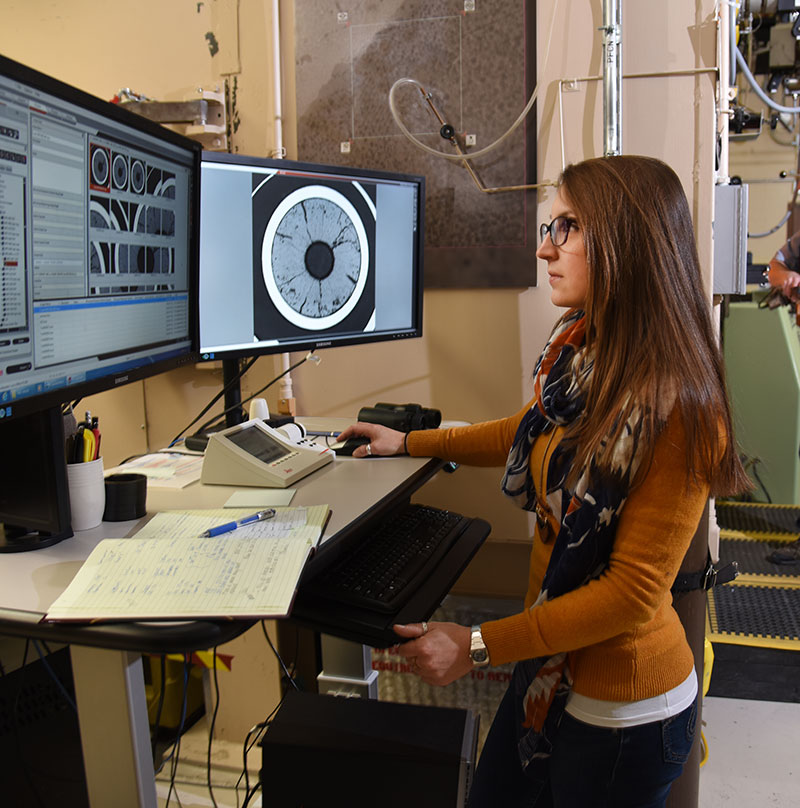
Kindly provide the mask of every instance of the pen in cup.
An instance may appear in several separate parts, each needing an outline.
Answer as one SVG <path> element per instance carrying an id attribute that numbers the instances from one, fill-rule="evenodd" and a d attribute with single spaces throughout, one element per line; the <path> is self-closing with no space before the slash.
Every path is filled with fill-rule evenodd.
<path id="1" fill-rule="evenodd" d="M 86 420 L 76 424 L 74 430 L 66 437 L 65 446 L 65 456 L 68 464 L 88 462 L 98 459 L 100 455 L 100 448 L 101 434 L 99 428 L 99 420 L 96 416 L 92 417 L 91 412 L 86 411 Z"/>
<path id="2" fill-rule="evenodd" d="M 99 455 L 100 444 L 101 438 L 101 434 L 99 428 L 99 418 L 95 416 L 91 418 L 91 430 L 95 438 L 95 444 L 94 459 L 98 459 Z"/>
<path id="3" fill-rule="evenodd" d="M 245 517 L 241 519 L 210 528 L 198 535 L 199 537 L 208 538 L 231 532 L 243 526 L 270 519 L 275 516 L 275 509 L 269 508 Z"/>

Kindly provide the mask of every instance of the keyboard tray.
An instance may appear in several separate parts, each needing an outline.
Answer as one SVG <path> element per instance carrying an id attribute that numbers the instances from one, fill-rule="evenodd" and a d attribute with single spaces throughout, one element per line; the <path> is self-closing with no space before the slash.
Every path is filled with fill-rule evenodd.
<path id="1" fill-rule="evenodd" d="M 392 614 L 426 579 L 470 524 L 471 520 L 455 513 L 423 505 L 413 504 L 392 513 L 373 531 L 365 537 L 360 547 L 330 567 L 309 583 L 309 593 L 316 597 Z"/>

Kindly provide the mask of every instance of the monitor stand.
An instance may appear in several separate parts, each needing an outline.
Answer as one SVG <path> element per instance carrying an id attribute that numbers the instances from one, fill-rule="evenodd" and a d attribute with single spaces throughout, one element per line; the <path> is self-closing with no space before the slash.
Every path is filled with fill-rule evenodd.
<path id="1" fill-rule="evenodd" d="M 3 459 L 0 463 L 0 553 L 20 552 L 48 547 L 72 536 L 64 440 L 63 418 L 60 407 L 53 407 L 46 410 L 6 421 L 0 421 L 0 444 L 3 448 Z"/>
<path id="2" fill-rule="evenodd" d="M 239 378 L 240 367 L 239 360 L 235 359 L 222 359 L 224 402 L 226 427 L 232 427 L 246 420 L 241 404 L 241 386 Z"/>
<path id="3" fill-rule="evenodd" d="M 0 524 L 0 553 L 21 552 L 45 548 L 58 543 L 64 539 L 69 538 L 74 535 L 71 529 L 58 533 L 51 533 L 43 531 L 30 531 L 26 528 L 7 524 Z"/>

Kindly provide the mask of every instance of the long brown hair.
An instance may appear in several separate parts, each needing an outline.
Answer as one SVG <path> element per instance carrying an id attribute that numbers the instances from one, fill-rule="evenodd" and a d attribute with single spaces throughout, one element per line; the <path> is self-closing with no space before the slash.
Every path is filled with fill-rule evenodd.
<path id="1" fill-rule="evenodd" d="M 586 396 L 585 414 L 566 435 L 576 446 L 576 468 L 581 468 L 593 454 L 601 470 L 611 465 L 602 448 L 612 446 L 633 406 L 642 411 L 643 470 L 649 465 L 657 437 L 672 405 L 679 406 L 687 436 L 687 463 L 693 474 L 709 481 L 712 494 L 729 494 L 751 487 L 736 452 L 720 350 L 710 318 L 710 302 L 704 289 L 688 203 L 675 171 L 662 162 L 649 157 L 628 155 L 592 159 L 567 167 L 561 177 L 561 189 L 575 213 L 585 247 L 590 282 L 585 307 L 587 322 L 587 355 L 594 356 L 594 369 Z"/>

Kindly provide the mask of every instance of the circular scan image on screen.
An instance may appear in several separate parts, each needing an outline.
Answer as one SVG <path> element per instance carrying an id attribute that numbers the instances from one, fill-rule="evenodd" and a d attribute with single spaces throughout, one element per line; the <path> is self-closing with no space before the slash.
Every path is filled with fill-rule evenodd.
<path id="1" fill-rule="evenodd" d="M 293 173 L 267 171 L 252 174 L 253 339 L 277 343 L 306 338 L 311 341 L 359 334 L 375 329 L 375 255 L 377 188 L 373 183 Z"/>
<path id="2" fill-rule="evenodd" d="M 128 182 L 128 175 L 129 171 L 127 158 L 123 155 L 119 154 L 115 154 L 113 158 L 112 165 L 113 181 L 115 189 L 123 190 L 127 190 Z"/>
<path id="3" fill-rule="evenodd" d="M 91 182 L 97 186 L 104 187 L 108 186 L 110 171 L 110 160 L 109 155 L 105 148 L 96 145 L 92 150 L 90 159 L 91 171 Z"/>
<path id="4" fill-rule="evenodd" d="M 266 226 L 261 252 L 264 283 L 274 305 L 287 320 L 300 328 L 320 330 L 332 327 L 343 321 L 357 305 L 365 288 L 369 271 L 370 249 L 364 223 L 353 205 L 344 195 L 332 188 L 320 185 L 300 187 L 286 196 L 275 209 Z"/>
<path id="5" fill-rule="evenodd" d="M 146 181 L 146 172 L 145 167 L 141 160 L 136 160 L 132 161 L 130 168 L 130 186 L 132 191 L 137 194 L 143 193 Z"/>

